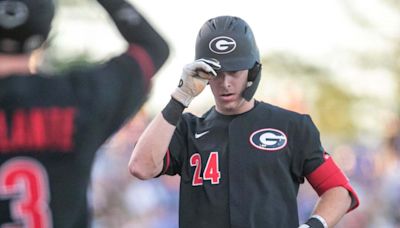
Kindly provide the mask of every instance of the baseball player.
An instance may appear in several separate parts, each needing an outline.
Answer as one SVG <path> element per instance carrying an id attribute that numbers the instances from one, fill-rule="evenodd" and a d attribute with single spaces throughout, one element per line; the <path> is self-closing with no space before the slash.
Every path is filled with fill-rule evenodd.
<path id="1" fill-rule="evenodd" d="M 261 65 L 259 53 L 251 28 L 243 19 L 231 16 L 221 16 L 208 20 L 201 28 L 197 37 L 195 55 L 195 61 L 185 66 L 178 86 L 172 94 L 172 98 L 160 114 L 158 114 L 138 140 L 129 164 L 130 172 L 141 180 L 164 175 L 181 175 L 180 192 L 180 213 L 179 222 L 181 228 L 219 228 L 223 227 L 242 228 L 280 227 L 285 228 L 299 227 L 298 211 L 296 199 L 300 185 L 307 178 L 321 198 L 310 219 L 300 227 L 322 228 L 334 226 L 345 213 L 357 207 L 359 203 L 355 192 L 346 177 L 321 145 L 319 133 L 309 116 L 289 111 L 253 98 L 261 77 Z M 182 111 L 209 83 L 216 104 L 200 117 Z"/>
<path id="2" fill-rule="evenodd" d="M 142 16 L 135 8 L 123 0 L 99 0 L 99 2 L 111 16 L 122 35 L 128 43 L 126 52 L 100 65 L 82 70 L 78 69 L 58 75 L 46 75 L 42 73 L 31 73 L 29 62 L 31 53 L 41 47 L 51 28 L 51 23 L 55 10 L 52 0 L 0 0 L 0 227 L 65 228 L 90 227 L 87 197 L 87 189 L 95 153 L 102 143 L 142 106 L 149 92 L 150 80 L 166 60 L 169 54 L 169 48 L 166 42 Z"/>

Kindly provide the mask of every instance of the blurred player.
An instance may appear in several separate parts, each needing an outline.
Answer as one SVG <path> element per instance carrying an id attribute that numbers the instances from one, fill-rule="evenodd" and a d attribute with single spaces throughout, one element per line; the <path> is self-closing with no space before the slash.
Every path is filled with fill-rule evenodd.
<path id="1" fill-rule="evenodd" d="M 123 0 L 102 0 L 98 1 L 111 16 L 120 32 L 129 44 L 125 53 L 103 64 L 90 69 L 70 71 L 60 75 L 48 75 L 31 73 L 30 58 L 33 51 L 41 47 L 48 35 L 55 9 L 51 0 L 0 0 L 0 227 L 58 228 L 71 227 L 89 227 L 89 215 L 86 198 L 90 175 L 95 152 L 108 137 L 121 127 L 124 122 L 139 110 L 146 99 L 150 86 L 150 80 L 166 60 L 169 54 L 169 48 L 166 42 L 142 16 L 135 8 Z"/>
<path id="2" fill-rule="evenodd" d="M 238 17 L 223 16 L 209 19 L 199 31 L 196 43 L 195 61 L 185 66 L 178 87 L 172 94 L 172 99 L 162 111 L 151 123 L 139 139 L 133 151 L 129 166 L 131 173 L 142 180 L 165 174 L 181 176 L 180 193 L 180 228 L 202 228 L 241 227 L 251 228 L 272 227 L 291 228 L 299 226 L 298 212 L 296 200 L 300 184 L 307 178 L 320 197 L 312 216 L 302 227 L 332 227 L 349 211 L 358 206 L 358 199 L 347 178 L 321 146 L 319 133 L 309 116 L 289 111 L 257 100 L 253 98 L 261 77 L 261 63 L 258 49 L 251 29 L 247 23 Z M 189 106 L 191 100 L 201 92 L 209 84 L 214 97 L 215 105 L 200 118 L 189 113 L 182 114 L 184 108 Z"/>

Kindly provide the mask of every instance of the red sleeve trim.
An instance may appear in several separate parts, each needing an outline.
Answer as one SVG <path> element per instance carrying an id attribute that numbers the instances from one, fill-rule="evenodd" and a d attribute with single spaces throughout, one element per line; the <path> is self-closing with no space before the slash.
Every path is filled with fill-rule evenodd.
<path id="1" fill-rule="evenodd" d="M 166 162 L 163 172 L 160 174 L 163 175 L 167 172 L 168 168 L 169 170 L 170 162 L 170 152 L 171 151 L 167 150 L 165 160 L 166 158 Z"/>
<path id="2" fill-rule="evenodd" d="M 336 164 L 330 156 L 326 155 L 325 160 L 319 167 L 310 174 L 306 176 L 307 179 L 320 197 L 323 193 L 332 188 L 341 186 L 348 190 L 352 198 L 352 202 L 351 206 L 348 211 L 348 212 L 354 209 L 359 206 L 359 201 L 358 197 L 356 193 L 350 184 L 348 179 L 340 168 Z"/>
<path id="3" fill-rule="evenodd" d="M 146 88 L 147 86 L 148 88 L 151 79 L 155 72 L 154 64 L 151 57 L 150 56 L 146 50 L 140 46 L 134 44 L 130 44 L 127 51 L 127 54 L 133 58 L 138 62 L 141 69 L 145 77 Z"/>

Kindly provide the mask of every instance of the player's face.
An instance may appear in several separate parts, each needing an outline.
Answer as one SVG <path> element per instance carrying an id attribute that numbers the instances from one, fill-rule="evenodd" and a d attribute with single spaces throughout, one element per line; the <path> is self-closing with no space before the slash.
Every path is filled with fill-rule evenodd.
<path id="1" fill-rule="evenodd" d="M 240 70 L 242 71 L 226 72 L 222 72 L 218 73 L 217 77 L 213 77 L 209 80 L 209 84 L 213 93 L 217 111 L 223 114 L 228 115 L 239 114 L 247 111 L 252 108 L 254 104 L 253 99 L 249 102 L 244 99 L 241 95 L 247 84 L 248 70 Z"/>

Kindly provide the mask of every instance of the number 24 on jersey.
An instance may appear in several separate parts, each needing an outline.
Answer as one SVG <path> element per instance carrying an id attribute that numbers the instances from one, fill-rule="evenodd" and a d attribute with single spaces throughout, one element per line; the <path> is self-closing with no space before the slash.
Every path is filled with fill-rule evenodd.
<path id="1" fill-rule="evenodd" d="M 192 181 L 192 185 L 195 186 L 203 185 L 203 180 L 207 180 L 211 181 L 211 184 L 219 184 L 220 182 L 221 174 L 219 169 L 219 165 L 218 152 L 211 152 L 208 157 L 208 158 L 203 174 L 202 171 L 202 158 L 200 154 L 198 153 L 193 154 L 190 158 L 190 165 L 195 168 L 195 169 Z"/>

